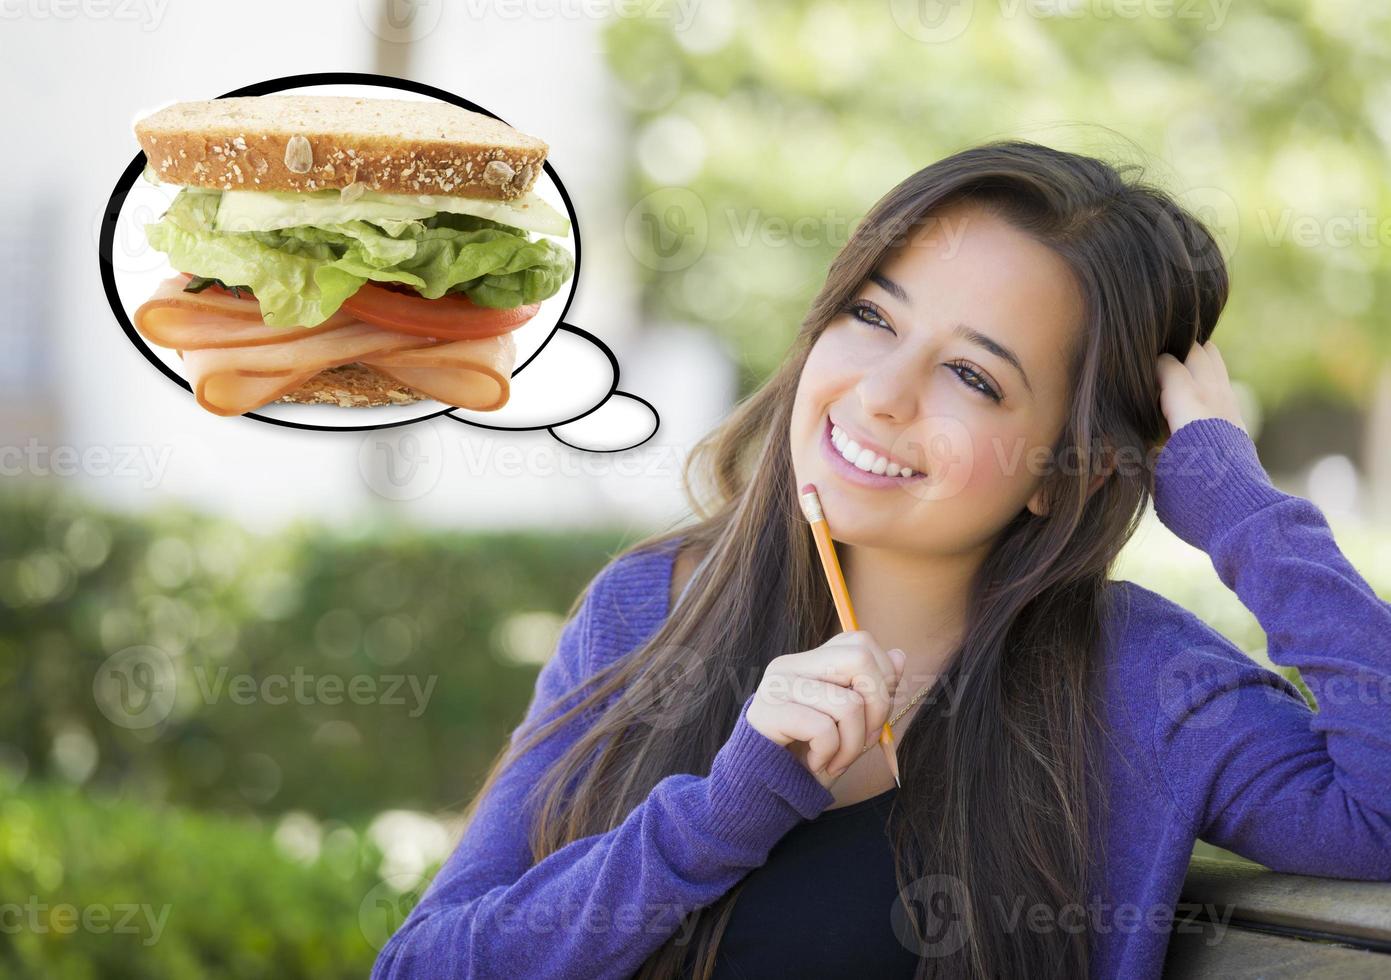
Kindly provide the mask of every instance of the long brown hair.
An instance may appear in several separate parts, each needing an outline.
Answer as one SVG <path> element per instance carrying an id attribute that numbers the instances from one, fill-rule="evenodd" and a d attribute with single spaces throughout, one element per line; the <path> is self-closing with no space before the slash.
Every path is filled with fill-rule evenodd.
<path id="1" fill-rule="evenodd" d="M 1023 510 L 1000 532 L 970 588 L 966 630 L 937 690 L 953 690 L 954 707 L 934 695 L 916 713 L 898 745 L 903 781 L 888 822 L 905 911 L 914 912 L 914 882 L 949 880 L 965 937 L 945 946 L 919 934 L 920 977 L 1083 976 L 1089 967 L 1086 931 L 1005 928 L 1001 903 L 1083 908 L 1102 872 L 1098 854 L 1105 814 L 1097 741 L 1103 733 L 1093 689 L 1094 653 L 1114 590 L 1105 587 L 1113 560 L 1135 529 L 1152 490 L 1150 458 L 1167 431 L 1158 400 L 1155 358 L 1165 350 L 1183 360 L 1192 343 L 1209 338 L 1229 291 L 1224 260 L 1210 234 L 1166 193 L 1146 183 L 1139 164 L 1119 165 L 1021 140 L 1002 140 L 960 151 L 909 176 L 879 201 L 840 250 L 782 366 L 693 449 L 684 470 L 695 523 L 640 540 L 630 552 L 683 540 L 703 564 L 655 635 L 586 680 L 584 698 L 514 747 L 517 755 L 581 712 L 598 711 L 596 719 L 538 782 L 531 846 L 537 861 L 574 840 L 613 829 L 669 773 L 705 775 L 772 657 L 819 646 L 840 630 L 808 532 L 797 506 L 788 432 L 798 378 L 814 341 L 886 254 L 938 208 L 964 198 L 989 209 L 1058 253 L 1072 270 L 1085 303 L 1070 363 L 1072 401 L 1052 459 L 1077 461 L 1045 473 L 1046 516 Z M 642 978 L 709 977 L 718 940 L 740 889 L 736 887 L 693 917 L 645 961 Z M 481 799 L 508 760 L 504 749 L 474 800 Z M 1088 496 L 1090 477 L 1109 470 L 1108 478 Z"/>

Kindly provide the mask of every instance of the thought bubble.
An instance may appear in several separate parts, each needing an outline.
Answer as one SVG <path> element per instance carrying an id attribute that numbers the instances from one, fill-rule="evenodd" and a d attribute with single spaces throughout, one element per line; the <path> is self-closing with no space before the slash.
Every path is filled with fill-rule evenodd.
<path id="1" fill-rule="evenodd" d="M 661 421 L 650 401 L 618 388 L 619 364 L 611 349 L 595 335 L 565 320 L 579 279 L 581 249 L 578 222 L 571 200 L 549 159 L 531 190 L 570 218 L 568 237 L 551 236 L 574 256 L 574 273 L 560 291 L 542 302 L 538 314 L 511 333 L 517 349 L 507 403 L 495 411 L 474 411 L 427 399 L 406 404 L 348 408 L 274 401 L 238 416 L 283 427 L 313 430 L 365 430 L 397 427 L 441 417 L 484 429 L 521 431 L 546 430 L 568 447 L 594 452 L 618 452 L 641 445 L 655 434 Z M 172 272 L 163 255 L 147 243 L 142 227 L 161 215 L 179 188 L 140 179 L 147 159 L 142 151 L 126 166 L 97 222 L 99 266 L 111 310 L 131 343 L 165 378 L 193 394 L 176 351 L 151 345 L 134 327 L 133 313 Z M 267 80 L 223 94 L 220 98 L 286 93 L 432 99 L 498 118 L 497 114 L 456 95 L 419 82 L 368 73 L 310 73 Z"/>

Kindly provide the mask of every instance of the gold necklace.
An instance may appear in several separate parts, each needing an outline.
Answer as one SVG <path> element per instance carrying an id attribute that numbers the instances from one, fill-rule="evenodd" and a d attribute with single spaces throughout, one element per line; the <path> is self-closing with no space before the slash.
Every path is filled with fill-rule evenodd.
<path id="1" fill-rule="evenodd" d="M 891 727 L 926 694 L 934 687 L 936 682 L 934 681 L 928 683 L 897 711 L 892 715 L 888 722 Z M 867 742 L 862 751 L 868 751 L 875 743 L 873 742 Z"/>
<path id="2" fill-rule="evenodd" d="M 889 721 L 890 726 L 897 722 L 911 707 L 935 686 L 935 680 L 926 685 L 909 700 L 905 705 L 892 715 Z"/>
<path id="3" fill-rule="evenodd" d="M 907 710 L 918 703 L 926 693 L 936 686 L 936 681 L 928 681 L 917 694 L 911 696 L 903 707 L 893 713 L 889 720 L 889 727 L 892 728 L 895 721 L 899 720 Z M 868 752 L 876 742 L 866 742 L 860 752 Z"/>

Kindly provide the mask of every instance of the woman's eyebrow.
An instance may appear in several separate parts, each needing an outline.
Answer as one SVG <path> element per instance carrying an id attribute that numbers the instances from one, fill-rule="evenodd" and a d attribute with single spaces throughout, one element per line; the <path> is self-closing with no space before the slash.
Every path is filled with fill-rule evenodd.
<path id="1" fill-rule="evenodd" d="M 912 305 L 912 301 L 906 292 L 901 286 L 878 271 L 871 272 L 870 279 L 900 302 L 906 305 Z"/>
<path id="2" fill-rule="evenodd" d="M 953 333 L 981 347 L 1010 364 L 1017 371 L 1029 393 L 1033 395 L 1033 388 L 1021 361 L 1013 351 L 987 335 L 964 323 L 958 323 L 953 328 Z M 911 306 L 913 301 L 901 285 L 876 270 L 870 274 L 870 279 L 901 303 Z"/>
<path id="3" fill-rule="evenodd" d="M 994 354 L 1012 365 L 1019 374 L 1029 393 L 1033 394 L 1032 386 L 1019 358 L 1009 348 L 1005 347 L 986 335 L 965 324 L 959 323 L 953 329 L 954 333 Z"/>

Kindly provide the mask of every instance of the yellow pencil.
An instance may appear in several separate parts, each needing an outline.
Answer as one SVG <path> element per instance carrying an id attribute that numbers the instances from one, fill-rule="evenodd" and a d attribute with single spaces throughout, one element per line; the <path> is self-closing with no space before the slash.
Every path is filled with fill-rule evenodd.
<path id="1" fill-rule="evenodd" d="M 808 482 L 800 488 L 800 501 L 802 509 L 809 523 L 843 631 L 855 631 L 859 629 L 846 584 L 815 485 Z M 886 759 L 897 786 L 901 786 L 893 729 L 886 720 L 880 732 L 879 741 L 886 755 Z"/>

